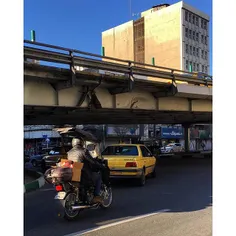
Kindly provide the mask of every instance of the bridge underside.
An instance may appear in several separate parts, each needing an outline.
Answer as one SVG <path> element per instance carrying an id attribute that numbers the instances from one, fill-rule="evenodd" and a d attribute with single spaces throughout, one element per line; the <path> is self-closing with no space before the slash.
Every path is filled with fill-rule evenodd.
<path id="1" fill-rule="evenodd" d="M 75 109 L 75 107 L 41 106 L 29 106 L 25 105 L 24 108 L 25 117 L 24 122 L 25 125 L 53 124 L 57 125 L 70 124 L 130 124 L 128 123 L 137 124 L 159 123 L 166 124 L 175 124 L 198 123 L 212 123 L 212 112 L 204 112 L 176 111 L 161 111 L 145 110 L 137 109 L 133 110 L 127 109 L 95 109 L 81 108 Z"/>
<path id="2" fill-rule="evenodd" d="M 139 124 L 156 123 L 176 124 L 179 123 L 211 123 L 212 119 L 212 93 L 211 88 L 198 86 L 187 84 L 177 84 L 169 83 L 157 80 L 141 79 L 136 79 L 131 90 L 129 90 L 128 81 L 126 77 L 119 78 L 109 75 L 92 74 L 85 72 L 76 72 L 74 80 L 74 84 L 69 83 L 70 75 L 67 69 L 61 69 L 29 64 L 25 64 L 24 81 L 24 99 L 25 119 L 24 123 L 27 125 L 52 124 L 106 124 L 104 123 L 116 124 L 139 123 Z"/>

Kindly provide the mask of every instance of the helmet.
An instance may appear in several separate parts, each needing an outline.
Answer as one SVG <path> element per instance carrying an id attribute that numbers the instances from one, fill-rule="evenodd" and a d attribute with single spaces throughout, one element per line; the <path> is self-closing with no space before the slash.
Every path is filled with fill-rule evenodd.
<path id="1" fill-rule="evenodd" d="M 73 138 L 72 141 L 72 147 L 79 146 L 83 146 L 84 144 L 83 140 L 77 138 Z"/>
<path id="2" fill-rule="evenodd" d="M 101 153 L 100 152 L 100 147 L 98 143 L 88 142 L 88 143 L 87 147 L 86 147 L 92 157 L 95 158 L 100 157 Z"/>

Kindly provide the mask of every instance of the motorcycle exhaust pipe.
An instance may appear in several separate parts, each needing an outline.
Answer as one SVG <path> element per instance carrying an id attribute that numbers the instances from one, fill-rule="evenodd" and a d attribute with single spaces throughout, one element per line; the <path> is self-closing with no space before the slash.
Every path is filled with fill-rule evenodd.
<path id="1" fill-rule="evenodd" d="M 72 210 L 78 210 L 83 209 L 90 208 L 93 206 L 87 205 L 82 205 L 78 206 L 72 206 Z"/>

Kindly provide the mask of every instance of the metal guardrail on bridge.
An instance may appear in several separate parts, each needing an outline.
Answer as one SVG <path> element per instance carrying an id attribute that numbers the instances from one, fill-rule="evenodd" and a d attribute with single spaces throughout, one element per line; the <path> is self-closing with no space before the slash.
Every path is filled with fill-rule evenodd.
<path id="1" fill-rule="evenodd" d="M 75 66 L 79 66 L 94 69 L 100 70 L 104 70 L 109 72 L 118 73 L 128 74 L 132 81 L 136 79 L 135 76 L 146 76 L 164 79 L 169 80 L 173 83 L 177 81 L 186 82 L 190 84 L 212 86 L 212 77 L 208 75 L 203 79 L 197 78 L 197 73 L 194 73 L 176 69 L 158 66 L 136 62 L 132 61 L 109 57 L 81 51 L 75 49 L 71 49 L 37 42 L 33 42 L 28 40 L 24 40 L 24 60 L 26 61 L 29 59 L 54 63 L 58 63 L 68 65 L 73 72 L 75 70 Z"/>

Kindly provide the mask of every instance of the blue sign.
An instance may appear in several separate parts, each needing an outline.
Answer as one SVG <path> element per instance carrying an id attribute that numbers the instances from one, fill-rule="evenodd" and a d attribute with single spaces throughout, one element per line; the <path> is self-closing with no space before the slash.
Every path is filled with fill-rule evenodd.
<path id="1" fill-rule="evenodd" d="M 183 128 L 161 128 L 161 138 L 166 139 L 179 139 L 183 138 L 184 134 L 183 136 Z"/>

